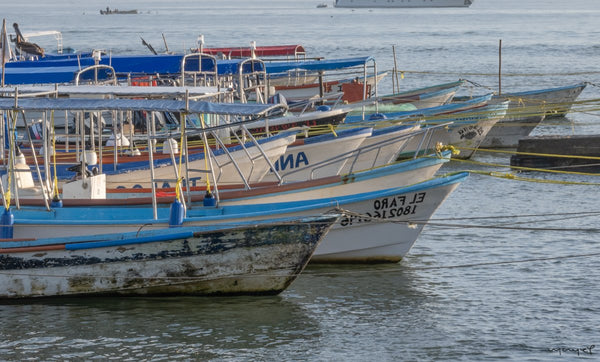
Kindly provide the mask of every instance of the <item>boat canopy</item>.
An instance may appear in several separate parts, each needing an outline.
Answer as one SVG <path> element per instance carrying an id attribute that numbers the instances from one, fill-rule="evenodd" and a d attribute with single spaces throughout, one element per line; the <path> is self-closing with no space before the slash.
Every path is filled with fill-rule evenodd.
<path id="1" fill-rule="evenodd" d="M 254 51 L 255 56 L 259 57 L 278 56 L 293 56 L 304 55 L 306 52 L 304 48 L 300 45 L 281 45 L 279 46 L 258 46 Z M 220 47 L 218 48 L 203 48 L 202 53 L 214 55 L 222 54 L 228 57 L 252 57 L 252 51 L 250 47 Z"/>
<path id="2" fill-rule="evenodd" d="M 94 58 L 82 58 L 78 59 L 68 59 L 21 61 L 10 62 L 5 65 L 5 84 L 33 84 L 66 83 L 73 81 L 76 73 L 83 68 L 95 65 Z M 115 73 L 152 75 L 161 74 L 180 74 L 183 55 L 144 55 L 140 56 L 126 55 L 122 56 L 103 57 L 98 64 L 114 67 Z M 217 67 L 219 75 L 239 75 L 239 66 L 247 59 L 233 59 L 231 60 L 218 60 Z M 214 60 L 203 58 L 200 68 L 198 61 L 192 57 L 186 60 L 185 71 L 214 71 Z M 242 73 L 249 73 L 253 71 L 264 71 L 260 62 L 247 63 L 243 64 Z"/>
<path id="3" fill-rule="evenodd" d="M 221 103 L 206 102 L 204 101 L 188 101 L 174 100 L 124 99 L 95 99 L 73 98 L 66 99 L 62 98 L 27 98 L 17 99 L 15 108 L 15 99 L 11 98 L 4 98 L 0 100 L 0 110 L 11 110 L 15 109 L 28 111 L 57 110 L 77 111 L 81 110 L 92 111 L 107 111 L 111 110 L 124 111 L 144 111 L 199 113 L 240 116 L 263 116 L 272 111 L 281 109 L 282 105 L 270 104 Z"/>
<path id="4" fill-rule="evenodd" d="M 5 84 L 38 84 L 61 83 L 68 83 L 74 81 L 76 73 L 81 69 L 78 66 L 75 65 L 71 66 L 63 66 L 57 67 L 53 66 L 43 67 L 15 68 L 6 66 L 5 71 Z M 35 61 L 30 62 L 35 64 Z"/>
<path id="5" fill-rule="evenodd" d="M 181 98 L 187 95 L 191 97 L 219 95 L 221 92 L 215 87 L 193 86 L 136 86 L 114 85 L 104 85 L 100 86 L 96 85 L 24 85 L 16 88 L 19 95 L 35 94 L 48 93 L 46 94 L 56 93 L 59 95 L 98 95 L 122 97 L 158 97 Z M 0 93 L 14 95 L 15 87 L 0 87 Z"/>
<path id="6" fill-rule="evenodd" d="M 6 84 L 30 84 L 67 83 L 73 81 L 75 74 L 82 68 L 94 65 L 96 61 L 92 58 L 44 60 L 10 62 L 6 64 L 5 69 Z M 315 60 L 264 62 L 265 69 L 262 69 L 262 62 L 254 62 L 248 63 L 246 59 L 217 60 L 218 75 L 236 75 L 240 73 L 240 64 L 242 64 L 242 73 L 250 73 L 258 71 L 265 71 L 270 74 L 283 73 L 291 70 L 328 71 L 361 66 L 365 66 L 370 61 L 374 62 L 374 58 L 368 56 L 362 57 L 322 60 Z M 124 55 L 103 57 L 98 64 L 112 66 L 116 73 L 135 74 L 180 74 L 183 55 L 169 55 Z M 203 58 L 201 65 L 194 58 L 186 59 L 185 71 L 214 71 L 214 63 L 212 59 Z"/>
<path id="7" fill-rule="evenodd" d="M 365 66 L 370 61 L 374 61 L 374 57 L 366 56 L 365 57 L 343 58 L 339 59 L 321 60 L 288 61 L 280 62 L 266 62 L 266 71 L 270 74 L 288 72 L 286 71 L 299 69 L 313 71 L 325 71 L 336 70 L 360 66 Z"/>

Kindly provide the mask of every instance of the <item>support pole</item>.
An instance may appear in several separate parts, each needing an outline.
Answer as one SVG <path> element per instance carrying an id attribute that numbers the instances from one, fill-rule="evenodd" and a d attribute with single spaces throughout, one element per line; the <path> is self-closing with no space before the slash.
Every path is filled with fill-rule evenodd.
<path id="1" fill-rule="evenodd" d="M 499 86 L 499 90 L 498 94 L 501 95 L 502 93 L 502 84 L 501 80 L 502 70 L 502 39 L 500 39 L 499 42 Z"/>

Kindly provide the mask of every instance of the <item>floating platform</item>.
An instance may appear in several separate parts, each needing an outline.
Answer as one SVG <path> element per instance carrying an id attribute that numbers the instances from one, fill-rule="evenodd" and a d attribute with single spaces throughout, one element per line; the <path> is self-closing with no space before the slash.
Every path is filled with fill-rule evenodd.
<path id="1" fill-rule="evenodd" d="M 525 137 L 519 141 L 517 149 L 518 154 L 511 156 L 510 165 L 519 167 L 593 173 L 600 173 L 600 135 L 582 135 L 558 136 L 547 136 Z"/>

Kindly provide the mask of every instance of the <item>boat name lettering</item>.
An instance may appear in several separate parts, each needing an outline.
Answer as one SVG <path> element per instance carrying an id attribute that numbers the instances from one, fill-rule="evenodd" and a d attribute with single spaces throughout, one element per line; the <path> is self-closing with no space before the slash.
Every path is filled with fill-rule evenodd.
<path id="1" fill-rule="evenodd" d="M 303 152 L 299 152 L 295 154 L 283 155 L 275 162 L 274 166 L 276 171 L 282 171 L 287 169 L 291 169 L 298 168 L 302 166 L 309 166 L 308 156 Z"/>
<path id="2" fill-rule="evenodd" d="M 349 226 L 356 224 L 370 222 L 372 218 L 382 219 L 395 218 L 408 215 L 414 215 L 416 212 L 418 204 L 425 202 L 426 192 L 420 192 L 406 196 L 404 195 L 400 196 L 377 199 L 373 201 L 373 209 L 363 214 L 351 215 L 345 215 L 340 221 L 340 226 Z"/>
<path id="3" fill-rule="evenodd" d="M 459 135 L 461 139 L 472 139 L 477 136 L 481 136 L 484 132 L 483 128 L 481 126 L 475 125 L 469 125 L 458 130 Z"/>
<path id="4" fill-rule="evenodd" d="M 379 210 L 386 209 L 394 208 L 400 206 L 411 205 L 421 203 L 423 202 L 426 195 L 426 192 L 420 192 L 409 196 L 401 195 L 403 196 L 390 197 L 379 199 L 373 200 L 373 206 L 375 211 Z"/>

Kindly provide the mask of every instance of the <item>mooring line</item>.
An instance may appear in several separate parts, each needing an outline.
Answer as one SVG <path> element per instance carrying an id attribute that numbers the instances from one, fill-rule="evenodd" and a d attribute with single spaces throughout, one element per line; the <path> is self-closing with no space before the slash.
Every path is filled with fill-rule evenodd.
<path id="1" fill-rule="evenodd" d="M 441 223 L 429 220 L 401 220 L 377 218 L 366 214 L 363 214 L 344 209 L 343 213 L 347 215 L 355 217 L 365 221 L 376 223 L 384 223 L 405 224 L 409 227 L 415 227 L 419 225 L 436 227 L 451 228 L 480 229 L 520 230 L 523 231 L 554 231 L 586 233 L 600 232 L 600 228 L 564 228 L 542 227 L 530 227 L 516 226 L 496 225 L 480 225 L 460 223 L 461 224 L 451 223 Z M 536 223 L 545 222 L 545 220 L 537 220 Z M 556 221 L 553 218 L 546 221 Z M 526 222 L 521 222 L 518 224 L 522 224 Z M 584 215 L 586 217 L 592 215 Z M 576 218 L 574 216 L 570 218 Z"/>

